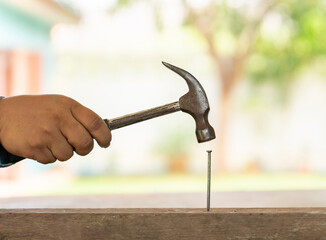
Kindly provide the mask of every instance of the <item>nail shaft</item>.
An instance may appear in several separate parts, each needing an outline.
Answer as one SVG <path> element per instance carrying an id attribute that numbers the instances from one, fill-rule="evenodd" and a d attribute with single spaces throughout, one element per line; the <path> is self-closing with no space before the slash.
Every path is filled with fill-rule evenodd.
<path id="1" fill-rule="evenodd" d="M 211 210 L 210 209 L 210 200 L 211 184 L 211 152 L 212 152 L 211 150 L 207 150 L 208 155 L 208 159 L 207 176 L 207 211 Z"/>

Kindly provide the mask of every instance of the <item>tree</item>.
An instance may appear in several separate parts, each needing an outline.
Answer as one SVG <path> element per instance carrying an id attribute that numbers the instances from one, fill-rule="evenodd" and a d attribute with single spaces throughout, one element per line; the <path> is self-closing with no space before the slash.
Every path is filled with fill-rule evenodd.
<path id="1" fill-rule="evenodd" d="M 198 8 L 194 7 L 189 0 L 180 0 L 184 9 L 184 24 L 192 27 L 198 31 L 206 43 L 207 51 L 211 58 L 215 70 L 216 78 L 221 87 L 219 114 L 217 133 L 218 144 L 217 149 L 218 155 L 217 164 L 220 171 L 227 171 L 226 156 L 225 152 L 230 108 L 230 102 L 233 91 L 237 84 L 247 76 L 256 83 L 262 83 L 269 80 L 282 89 L 284 94 L 290 85 L 294 74 L 303 66 L 312 61 L 317 57 L 326 53 L 326 7 L 322 0 L 304 0 L 300 1 L 288 0 L 277 0 L 237 1 L 227 0 L 221 1 L 215 0 L 205 1 L 205 6 Z M 274 32 L 275 36 L 269 36 L 265 22 L 273 21 L 273 17 L 279 19 L 279 28 Z M 159 1 L 146 1 L 151 4 L 159 23 Z M 120 0 L 118 5 L 124 5 L 136 1 Z"/>
<path id="2" fill-rule="evenodd" d="M 259 27 L 264 18 L 275 6 L 279 2 L 275 1 L 261 1 L 257 6 L 257 11 L 253 14 L 250 13 L 250 5 L 232 6 L 230 2 L 211 1 L 207 6 L 201 9 L 195 9 L 185 0 L 181 0 L 186 11 L 186 23 L 190 24 L 198 30 L 206 42 L 209 54 L 215 67 L 216 79 L 220 81 L 221 89 L 221 96 L 219 108 L 219 118 L 217 130 L 217 137 L 218 143 L 217 152 L 218 156 L 217 161 L 219 171 L 227 171 L 225 148 L 226 150 L 227 132 L 229 119 L 230 103 L 231 96 L 234 89 L 245 73 L 245 65 L 249 56 L 252 54 L 259 34 Z M 223 49 L 224 45 L 220 44 L 226 38 L 230 43 L 229 49 Z"/>

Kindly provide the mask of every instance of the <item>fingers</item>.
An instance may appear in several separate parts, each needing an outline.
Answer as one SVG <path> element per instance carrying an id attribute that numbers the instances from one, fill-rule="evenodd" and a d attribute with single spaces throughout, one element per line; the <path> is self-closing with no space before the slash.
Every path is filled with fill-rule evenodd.
<path id="1" fill-rule="evenodd" d="M 78 155 L 84 156 L 91 152 L 94 146 L 94 142 L 92 137 L 89 133 L 76 119 L 71 116 L 71 118 L 67 122 L 61 129 L 62 133 L 66 138 L 68 142 L 72 145 Z"/>
<path id="2" fill-rule="evenodd" d="M 65 161 L 69 159 L 73 156 L 73 148 L 69 143 L 65 137 L 64 137 L 60 131 L 55 131 L 57 132 L 53 132 L 53 139 L 48 145 L 48 146 L 55 158 L 56 158 L 60 161 Z"/>
<path id="3" fill-rule="evenodd" d="M 46 147 L 42 149 L 33 149 L 34 155 L 28 158 L 34 159 L 41 163 L 45 164 L 54 163 L 57 159 L 52 153 L 50 149 Z"/>
<path id="4" fill-rule="evenodd" d="M 73 156 L 74 151 L 78 154 L 83 156 L 91 152 L 94 146 L 93 138 L 95 138 L 98 143 L 101 147 L 108 147 L 111 140 L 111 134 L 104 121 L 99 116 L 89 109 L 77 103 L 68 114 L 64 113 L 60 115 L 61 123 L 56 127 L 53 125 L 48 126 L 43 129 L 43 133 L 38 141 L 34 142 L 32 145 L 36 153 L 33 158 L 42 163 L 51 163 L 57 160 L 61 161 L 65 161 L 69 159 Z"/>
<path id="5" fill-rule="evenodd" d="M 59 129 L 55 128 L 49 128 L 51 129 L 41 131 L 39 135 L 29 139 L 28 149 L 27 152 L 30 152 L 25 155 L 28 158 L 34 159 L 41 163 L 46 164 L 55 162 L 57 160 L 61 161 L 65 161 L 69 159 L 73 156 L 73 147 L 68 143 L 66 139 L 62 134 Z"/>
<path id="6" fill-rule="evenodd" d="M 103 119 L 102 119 L 95 113 L 91 110 L 85 107 L 78 103 L 77 103 L 72 106 L 72 114 L 75 119 L 81 124 L 82 124 L 92 137 L 96 139 L 97 143 L 102 147 L 107 147 L 110 145 L 111 137 L 111 133 L 104 121 Z"/>

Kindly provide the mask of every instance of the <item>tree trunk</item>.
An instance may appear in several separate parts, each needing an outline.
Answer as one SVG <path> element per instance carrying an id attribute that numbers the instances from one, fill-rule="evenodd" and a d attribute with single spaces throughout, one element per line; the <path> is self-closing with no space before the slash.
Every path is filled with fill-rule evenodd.
<path id="1" fill-rule="evenodd" d="M 238 82 L 243 71 L 244 58 L 238 57 L 230 57 L 228 58 L 215 58 L 218 67 L 218 71 L 219 77 L 221 84 L 221 96 L 219 110 L 217 136 L 217 160 L 218 170 L 221 172 L 228 172 L 227 159 L 227 143 L 229 120 L 230 116 L 231 100 L 232 93 L 234 88 Z"/>
<path id="2" fill-rule="evenodd" d="M 228 130 L 230 111 L 230 102 L 231 96 L 230 92 L 222 92 L 222 96 L 220 100 L 218 117 L 217 140 L 217 167 L 219 172 L 226 172 L 228 171 L 228 167 L 226 163 L 226 158 L 227 136 Z"/>

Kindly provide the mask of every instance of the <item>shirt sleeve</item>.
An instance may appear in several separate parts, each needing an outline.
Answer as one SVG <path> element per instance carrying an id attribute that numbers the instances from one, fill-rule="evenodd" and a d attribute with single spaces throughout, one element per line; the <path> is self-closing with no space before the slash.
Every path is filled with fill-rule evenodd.
<path id="1" fill-rule="evenodd" d="M 3 148 L 4 147 L 0 145 L 0 168 L 7 167 L 12 165 L 15 163 L 10 162 L 10 156 L 8 152 Z"/>

